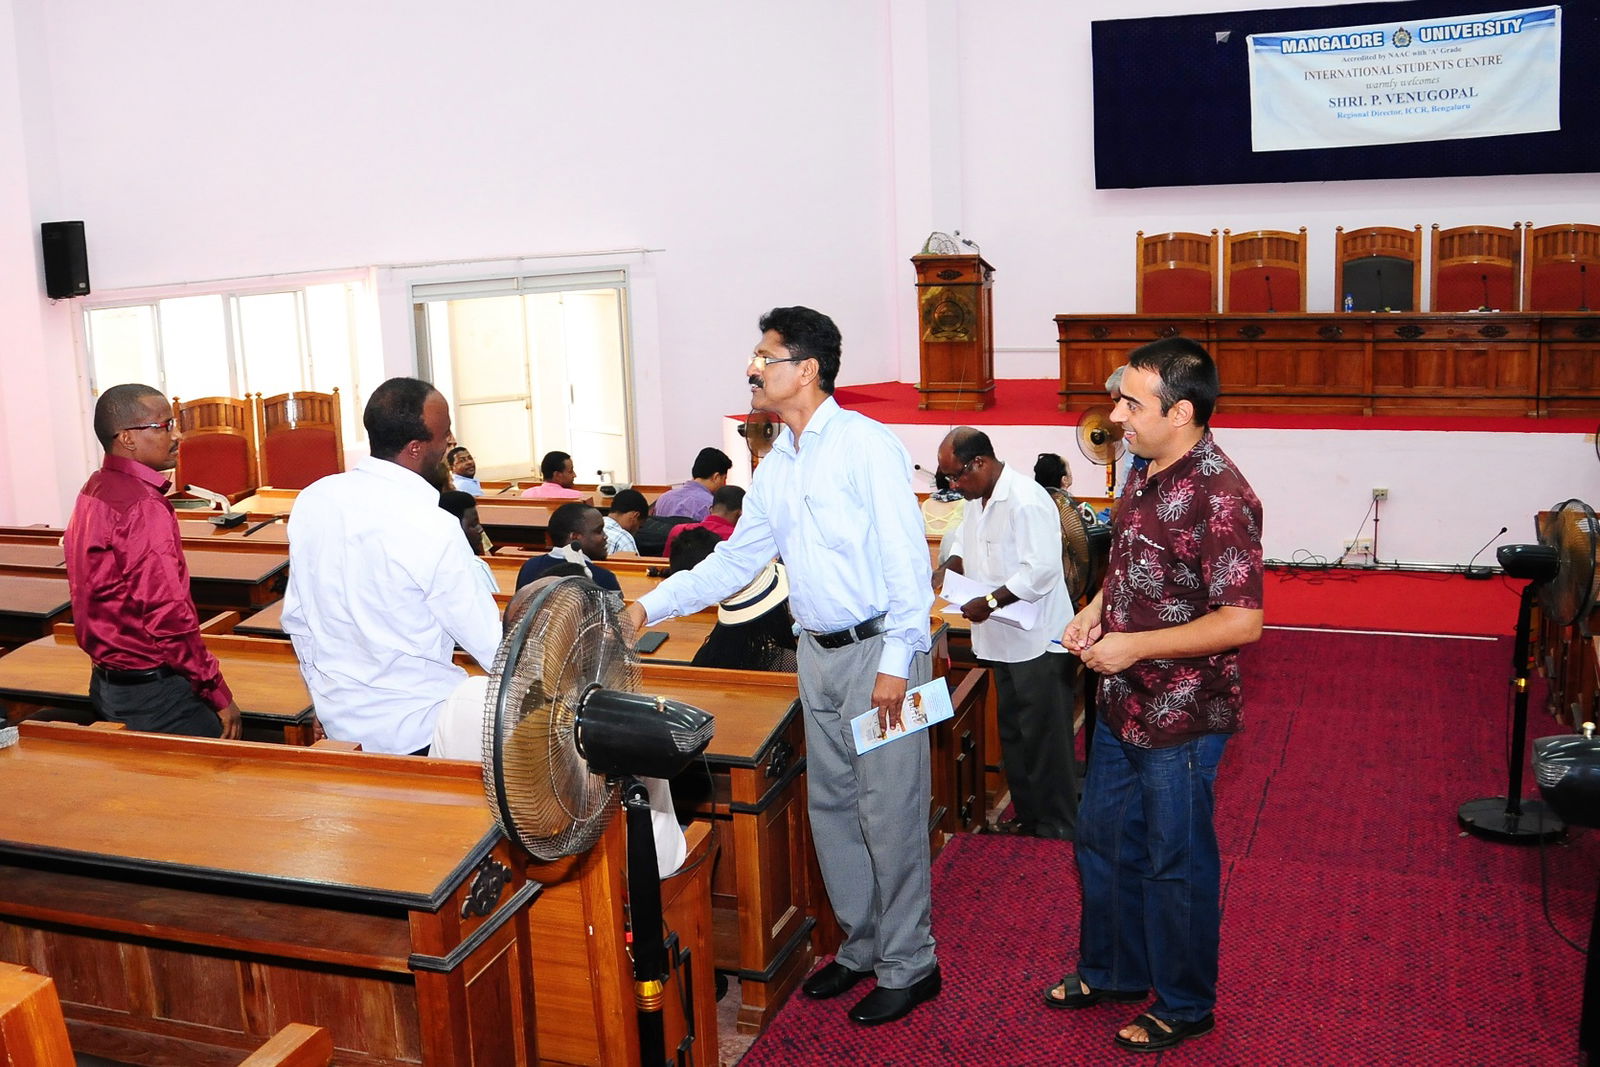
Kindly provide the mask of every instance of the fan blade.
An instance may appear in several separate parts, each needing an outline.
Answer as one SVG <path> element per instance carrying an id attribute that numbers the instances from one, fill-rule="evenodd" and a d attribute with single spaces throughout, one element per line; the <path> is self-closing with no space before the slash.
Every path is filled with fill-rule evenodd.
<path id="1" fill-rule="evenodd" d="M 1094 463 L 1102 465 L 1115 463 L 1123 454 L 1123 426 L 1110 420 L 1112 409 L 1106 405 L 1098 405 L 1087 409 L 1080 416 L 1077 428 L 1077 441 L 1083 455 Z"/>

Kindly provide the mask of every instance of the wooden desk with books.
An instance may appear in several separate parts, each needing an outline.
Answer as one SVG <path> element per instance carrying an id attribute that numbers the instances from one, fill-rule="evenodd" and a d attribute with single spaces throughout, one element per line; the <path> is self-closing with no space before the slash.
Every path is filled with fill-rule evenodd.
<path id="1" fill-rule="evenodd" d="M 207 634 L 203 639 L 217 659 L 240 707 L 246 739 L 274 741 L 299 746 L 311 744 L 313 709 L 291 646 L 287 642 L 236 636 Z M 22 721 L 44 708 L 62 708 L 76 712 L 87 722 L 95 716 L 88 696 L 92 665 L 87 655 L 77 646 L 71 625 L 58 624 L 51 634 L 15 649 L 0 659 L 0 706 L 8 723 Z"/>

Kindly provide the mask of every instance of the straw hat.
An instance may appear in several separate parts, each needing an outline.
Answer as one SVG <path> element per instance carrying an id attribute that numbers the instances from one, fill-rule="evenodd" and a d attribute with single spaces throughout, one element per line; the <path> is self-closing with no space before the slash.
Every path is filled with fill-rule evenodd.
<path id="1" fill-rule="evenodd" d="M 749 585 L 720 604 L 718 608 L 718 620 L 721 624 L 736 625 L 753 621 L 780 604 L 790 595 L 785 568 L 776 558 L 768 563 Z"/>

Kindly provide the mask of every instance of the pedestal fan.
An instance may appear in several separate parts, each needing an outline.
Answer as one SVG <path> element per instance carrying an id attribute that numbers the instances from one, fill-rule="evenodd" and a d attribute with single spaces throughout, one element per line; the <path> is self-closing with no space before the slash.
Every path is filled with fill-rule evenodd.
<path id="1" fill-rule="evenodd" d="M 675 701 L 638 694 L 639 662 L 611 599 L 591 582 L 575 576 L 538 581 L 519 593 L 508 613 L 508 630 L 497 654 L 486 701 L 483 776 L 488 803 L 502 831 L 540 859 L 551 860 L 584 852 L 599 839 L 616 808 L 619 790 L 627 813 L 628 887 L 632 921 L 635 991 L 642 1064 L 655 1067 L 667 1062 L 661 1008 L 668 963 L 661 933 L 661 897 L 647 789 L 637 776 L 668 778 L 684 768 L 709 743 L 715 725 L 710 714 Z"/>
<path id="2" fill-rule="evenodd" d="M 1081 453 L 1092 462 L 1106 466 L 1107 472 L 1106 496 L 1115 498 L 1116 482 L 1116 465 L 1123 455 L 1126 447 L 1123 441 L 1123 427 L 1110 419 L 1112 408 L 1108 405 L 1096 405 L 1085 410 L 1079 417 L 1076 436 Z"/>
<path id="3" fill-rule="evenodd" d="M 1560 818 L 1541 800 L 1524 800 L 1521 795 L 1527 714 L 1531 612 L 1536 599 L 1547 620 L 1561 628 L 1583 617 L 1594 603 L 1597 534 L 1595 513 L 1582 501 L 1570 499 L 1559 504 L 1536 522 L 1537 544 L 1505 545 L 1496 550 L 1498 560 L 1506 575 L 1529 582 L 1521 593 L 1513 653 L 1514 700 L 1508 794 L 1468 801 L 1457 810 L 1461 826 L 1475 835 L 1506 842 L 1534 843 L 1559 837 L 1566 829 Z"/>

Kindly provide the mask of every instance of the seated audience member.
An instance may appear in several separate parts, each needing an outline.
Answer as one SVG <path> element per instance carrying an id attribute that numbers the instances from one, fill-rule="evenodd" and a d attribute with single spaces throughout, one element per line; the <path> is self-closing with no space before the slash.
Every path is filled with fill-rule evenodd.
<path id="1" fill-rule="evenodd" d="M 608 555 L 613 556 L 624 553 L 638 555 L 639 550 L 634 536 L 648 515 L 649 505 L 643 494 L 636 490 L 626 489 L 618 492 L 612 499 L 609 511 L 604 520 Z"/>
<path id="2" fill-rule="evenodd" d="M 640 555 L 650 557 L 663 557 L 667 555 L 666 545 L 668 534 L 678 526 L 694 524 L 695 520 L 682 516 L 668 516 L 657 514 L 650 514 L 641 524 L 634 537 Z"/>
<path id="3" fill-rule="evenodd" d="M 469 547 L 475 555 L 487 554 L 492 550 L 492 546 L 482 525 L 478 514 L 476 498 L 463 491 L 447 490 L 440 493 L 440 507 L 456 518 L 460 523 Z"/>
<path id="4" fill-rule="evenodd" d="M 1041 453 L 1037 456 L 1033 471 L 1033 478 L 1036 483 L 1047 490 L 1069 491 L 1072 483 L 1071 471 L 1061 456 L 1050 453 Z"/>
<path id="5" fill-rule="evenodd" d="M 583 568 L 587 576 L 603 589 L 621 596 L 621 586 L 614 574 L 596 564 L 607 558 L 607 546 L 602 518 L 598 510 L 588 503 L 575 501 L 559 506 L 551 516 L 548 531 L 553 547 L 548 553 L 530 558 L 520 569 L 516 585 L 518 590 L 542 576 L 551 568 L 565 562 L 575 563 Z"/>
<path id="6" fill-rule="evenodd" d="M 772 560 L 749 585 L 718 605 L 718 622 L 691 661 L 694 666 L 733 669 L 793 672 L 797 670 L 797 638 L 789 608 L 786 570 L 780 561 Z M 720 539 L 704 528 L 687 529 L 675 542 L 668 573 L 691 569 L 715 550 Z"/>
<path id="7" fill-rule="evenodd" d="M 456 446 L 446 455 L 446 462 L 451 474 L 451 483 L 453 489 L 478 497 L 483 495 L 483 489 L 476 477 L 477 470 L 475 460 L 470 451 L 463 446 Z"/>
<path id="8" fill-rule="evenodd" d="M 491 714 L 488 702 L 491 680 L 489 676 L 474 676 L 463 681 L 453 692 L 438 715 L 429 754 L 430 758 L 463 760 L 481 764 L 486 717 Z M 677 820 L 669 786 L 666 780 L 642 777 L 649 795 L 652 828 L 659 876 L 665 878 L 676 872 L 686 858 L 687 844 Z M 577 564 L 564 562 L 547 568 L 541 580 L 520 589 L 505 612 L 507 625 L 520 617 L 527 604 L 545 582 L 572 576 L 584 578 L 583 568 Z"/>
<path id="9" fill-rule="evenodd" d="M 704 520 L 698 523 L 679 526 L 668 531 L 664 547 L 665 553 L 670 557 L 675 538 L 687 530 L 703 528 L 712 531 L 720 540 L 725 540 L 732 535 L 742 510 L 745 490 L 737 486 L 724 486 L 715 492 L 711 509 Z"/>
<path id="10" fill-rule="evenodd" d="M 569 500 L 586 499 L 586 495 L 571 488 L 576 479 L 572 458 L 567 452 L 553 451 L 546 454 L 541 461 L 542 483 L 522 491 L 523 498 Z"/>
<path id="11" fill-rule="evenodd" d="M 690 480 L 664 493 L 656 502 L 654 514 L 658 516 L 686 516 L 695 521 L 706 519 L 712 506 L 714 493 L 725 485 L 732 463 L 730 457 L 719 449 L 708 446 L 699 452 L 692 467 Z"/>

